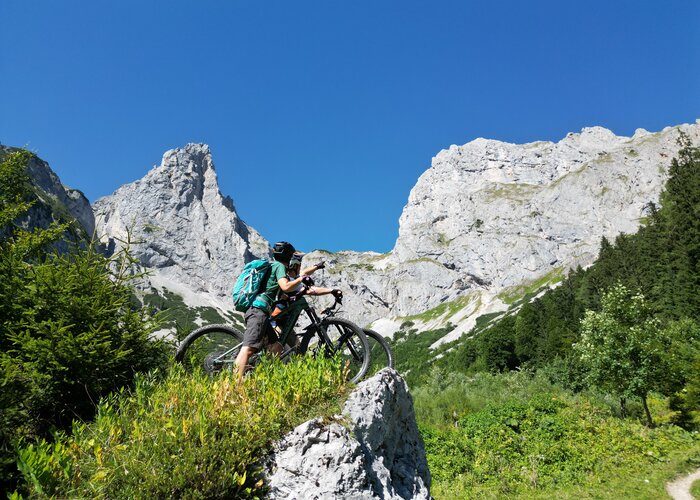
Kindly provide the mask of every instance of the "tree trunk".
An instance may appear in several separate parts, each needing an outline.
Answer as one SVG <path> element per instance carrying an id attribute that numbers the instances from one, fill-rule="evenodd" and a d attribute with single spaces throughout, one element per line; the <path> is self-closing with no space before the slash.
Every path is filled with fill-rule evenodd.
<path id="1" fill-rule="evenodd" d="M 647 427 L 651 428 L 652 426 L 653 428 L 653 422 L 648 406 L 647 401 L 646 394 L 642 396 L 643 409 L 644 408 L 647 419 Z"/>
<path id="2" fill-rule="evenodd" d="M 626 399 L 623 397 L 621 397 L 620 400 L 621 418 L 626 418 L 627 414 L 626 403 Z"/>

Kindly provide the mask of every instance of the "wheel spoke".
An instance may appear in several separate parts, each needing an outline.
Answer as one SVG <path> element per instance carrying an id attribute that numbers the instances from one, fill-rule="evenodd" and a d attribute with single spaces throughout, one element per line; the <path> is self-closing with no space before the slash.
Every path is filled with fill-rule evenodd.
<path id="1" fill-rule="evenodd" d="M 378 333 L 372 330 L 364 329 L 363 331 L 367 338 L 370 348 L 370 366 L 367 373 L 367 376 L 371 376 L 386 367 L 393 368 L 393 354 L 386 340 Z"/>

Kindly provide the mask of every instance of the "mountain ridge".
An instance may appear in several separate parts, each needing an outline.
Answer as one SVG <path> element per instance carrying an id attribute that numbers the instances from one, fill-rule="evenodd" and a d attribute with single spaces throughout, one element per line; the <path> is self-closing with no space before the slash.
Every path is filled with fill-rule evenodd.
<path id="1" fill-rule="evenodd" d="M 651 133 L 639 128 L 632 137 L 617 136 L 603 127 L 586 127 L 579 133 L 569 133 L 558 142 L 542 141 L 518 144 L 479 138 L 461 146 L 453 145 L 438 152 L 411 191 L 399 221 L 399 234 L 391 253 L 311 251 L 304 260 L 310 264 L 325 260 L 330 266 L 318 274 L 318 283 L 346 290 L 345 314 L 359 323 L 371 325 L 384 334 L 390 334 L 407 320 L 425 329 L 452 323 L 458 327 L 443 340 L 450 340 L 472 329 L 478 315 L 504 310 L 519 290 L 554 284 L 572 267 L 589 265 L 596 256 L 600 239 L 636 231 L 645 216 L 645 205 L 657 201 L 666 177 L 665 169 L 676 151 L 679 132 L 684 133 L 693 144 L 700 144 L 700 124 L 682 124 Z M 125 185 L 93 203 L 98 237 L 112 250 L 130 237 L 132 251 L 141 264 L 152 273 L 147 286 L 176 291 L 191 305 L 213 305 L 224 312 L 232 310 L 228 297 L 233 281 L 247 260 L 270 257 L 269 242 L 239 216 L 232 199 L 220 192 L 211 151 L 206 144 L 192 144 L 165 152 L 161 164 L 154 167 L 141 179 Z"/>

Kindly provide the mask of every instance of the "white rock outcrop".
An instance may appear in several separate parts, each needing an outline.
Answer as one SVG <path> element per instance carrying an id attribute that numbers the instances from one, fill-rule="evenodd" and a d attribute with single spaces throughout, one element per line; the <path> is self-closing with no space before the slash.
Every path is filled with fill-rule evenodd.
<path id="1" fill-rule="evenodd" d="M 353 391 L 345 405 L 342 416 L 327 422 L 320 418 L 309 421 L 299 426 L 278 442 L 267 464 L 267 482 L 270 488 L 270 497 L 282 499 L 426 499 L 430 498 L 430 474 L 426 459 L 424 445 L 416 424 L 412 401 L 405 382 L 395 370 L 386 369 L 361 384 Z"/>
<path id="2" fill-rule="evenodd" d="M 232 200 L 220 193 L 216 174 L 209 147 L 202 144 L 188 144 L 187 147 L 166 151 L 160 165 L 155 167 L 142 179 L 123 186 L 110 196 L 99 199 L 94 204 L 97 234 L 108 248 L 113 249 L 123 244 L 130 236 L 132 253 L 152 275 L 150 279 L 154 284 L 176 289 L 181 294 L 209 300 L 221 307 L 230 307 L 229 295 L 234 281 L 246 261 L 270 256 L 269 244 L 258 232 L 246 225 L 237 213 Z"/>

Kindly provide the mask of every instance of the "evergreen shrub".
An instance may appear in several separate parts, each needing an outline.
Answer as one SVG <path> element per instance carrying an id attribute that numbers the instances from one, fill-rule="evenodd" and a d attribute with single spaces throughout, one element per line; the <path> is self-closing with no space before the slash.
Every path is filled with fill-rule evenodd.
<path id="1" fill-rule="evenodd" d="M 29 441 L 50 436 L 52 431 L 69 427 L 74 419 L 90 419 L 94 414 L 96 402 L 102 397 L 132 382 L 135 373 L 150 370 L 164 364 L 167 354 L 162 343 L 150 340 L 149 335 L 155 328 L 155 321 L 143 311 L 132 309 L 131 272 L 133 262 L 125 251 L 108 259 L 87 243 L 61 255 L 46 249 L 62 237 L 71 223 L 55 221 L 49 228 L 25 228 L 19 221 L 36 201 L 25 170 L 32 155 L 24 150 L 8 155 L 0 165 L 0 489 L 11 489 L 17 478 L 15 447 L 20 440 Z"/>

